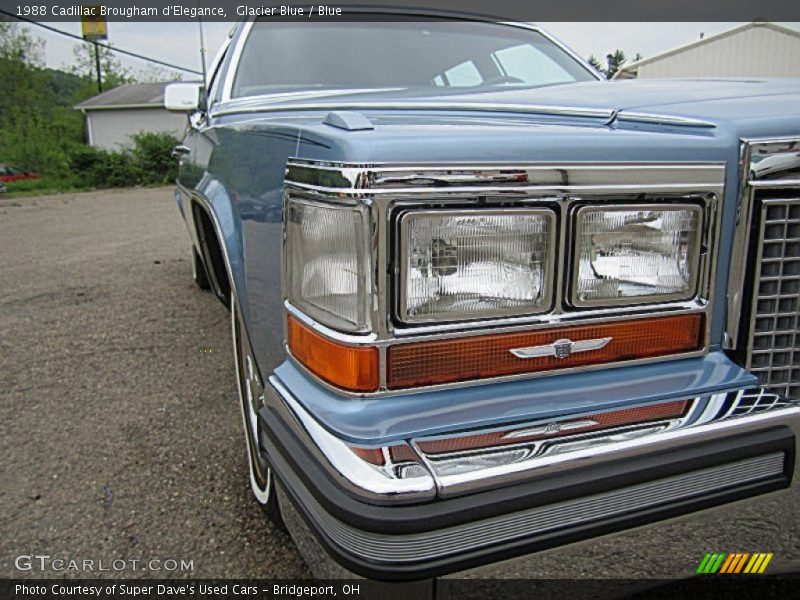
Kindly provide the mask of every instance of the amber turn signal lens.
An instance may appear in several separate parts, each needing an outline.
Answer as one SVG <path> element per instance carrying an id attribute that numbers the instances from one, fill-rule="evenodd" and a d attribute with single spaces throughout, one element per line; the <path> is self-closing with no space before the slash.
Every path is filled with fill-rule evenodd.
<path id="1" fill-rule="evenodd" d="M 288 346 L 294 358 L 323 380 L 335 386 L 349 391 L 362 392 L 377 391 L 379 383 L 379 361 L 377 348 L 371 347 L 348 346 L 331 341 L 314 332 L 289 315 L 288 320 Z"/>
<path id="2" fill-rule="evenodd" d="M 464 381 L 615 362 L 675 354 L 697 350 L 702 346 L 703 315 L 694 314 L 653 319 L 624 321 L 587 326 L 570 327 L 553 330 L 483 336 L 399 345 L 388 348 L 387 387 L 394 389 Z M 591 342 L 606 341 L 601 347 L 581 351 L 580 345 L 574 342 Z M 541 347 L 554 344 L 552 355 L 534 355 Z M 526 350 L 534 357 L 520 358 L 520 350 Z"/>
<path id="3" fill-rule="evenodd" d="M 350 449 L 363 460 L 378 466 L 384 466 L 386 463 L 386 453 L 387 451 L 392 463 L 409 462 L 418 462 L 418 457 L 407 444 L 402 443 L 382 448 L 368 448 L 356 446 L 350 446 Z"/>

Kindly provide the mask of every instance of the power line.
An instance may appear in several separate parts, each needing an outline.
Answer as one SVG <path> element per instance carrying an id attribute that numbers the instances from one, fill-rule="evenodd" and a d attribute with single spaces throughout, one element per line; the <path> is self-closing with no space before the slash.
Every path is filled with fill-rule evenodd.
<path id="1" fill-rule="evenodd" d="M 162 66 L 198 75 L 203 75 L 200 71 L 183 67 L 133 52 L 97 42 L 97 45 L 112 51 L 146 61 L 158 64 Z M 82 42 L 87 43 L 82 37 L 38 22 L 0 9 L 0 13 L 13 18 L 45 29 L 58 34 L 75 39 Z"/>

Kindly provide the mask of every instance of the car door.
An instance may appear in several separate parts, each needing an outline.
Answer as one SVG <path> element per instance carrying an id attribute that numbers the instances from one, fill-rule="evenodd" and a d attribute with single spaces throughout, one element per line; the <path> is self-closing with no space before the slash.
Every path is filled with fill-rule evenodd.
<path id="1" fill-rule="evenodd" d="M 192 193 L 196 193 L 198 186 L 206 171 L 210 157 L 212 146 L 205 137 L 204 131 L 208 123 L 208 113 L 213 105 L 222 65 L 230 43 L 230 35 L 220 49 L 211 65 L 208 81 L 208 97 L 209 106 L 204 106 L 199 110 L 188 115 L 187 126 L 181 143 L 174 149 L 179 161 L 178 172 L 178 189 L 181 196 L 181 207 L 189 229 L 190 235 L 197 246 L 197 229 L 193 212 L 190 208 L 189 198 Z"/>

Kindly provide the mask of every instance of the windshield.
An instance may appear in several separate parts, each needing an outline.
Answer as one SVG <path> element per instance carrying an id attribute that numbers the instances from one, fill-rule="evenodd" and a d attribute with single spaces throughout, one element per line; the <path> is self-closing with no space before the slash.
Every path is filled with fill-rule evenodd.
<path id="1" fill-rule="evenodd" d="M 432 20 L 410 22 L 353 22 L 345 23 L 256 21 L 244 46 L 232 90 L 233 98 L 283 92 L 319 89 L 425 88 L 429 89 L 515 87 L 530 87 L 594 80 L 587 69 L 553 42 L 535 31 L 492 23 Z"/>

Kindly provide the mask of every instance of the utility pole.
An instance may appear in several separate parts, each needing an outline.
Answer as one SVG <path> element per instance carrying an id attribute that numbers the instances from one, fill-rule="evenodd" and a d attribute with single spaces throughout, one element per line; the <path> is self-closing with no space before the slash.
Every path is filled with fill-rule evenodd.
<path id="1" fill-rule="evenodd" d="M 89 10 L 81 16 L 83 40 L 93 43 L 98 93 L 102 93 L 102 81 L 101 68 L 100 47 L 97 41 L 107 39 L 107 23 L 105 17 L 101 17 L 101 7 L 97 5 L 84 7 Z"/>
<path id="2" fill-rule="evenodd" d="M 103 89 L 102 86 L 101 63 L 99 46 L 97 41 L 93 41 L 94 48 L 95 62 L 97 83 L 98 93 L 102 93 Z"/>

